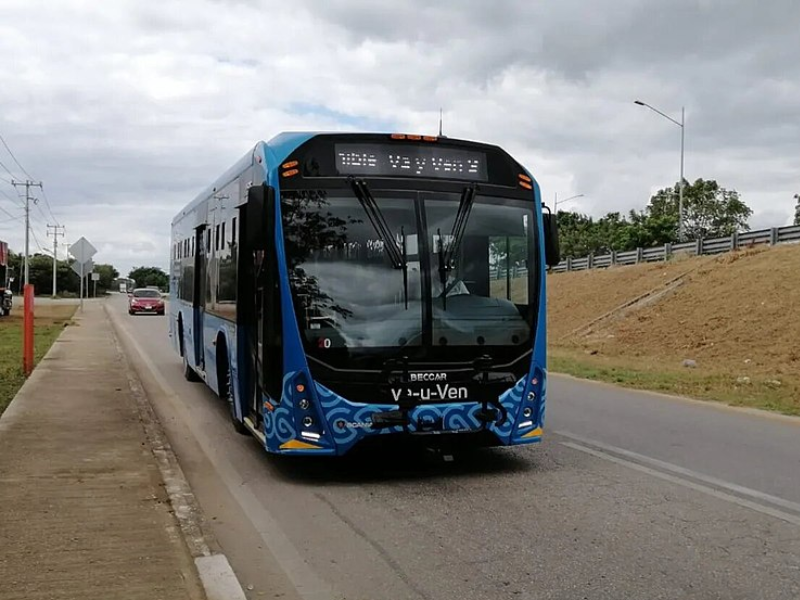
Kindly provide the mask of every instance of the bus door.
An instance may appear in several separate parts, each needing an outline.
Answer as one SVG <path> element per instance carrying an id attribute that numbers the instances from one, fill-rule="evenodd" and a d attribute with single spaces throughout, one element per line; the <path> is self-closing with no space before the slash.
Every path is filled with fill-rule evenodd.
<path id="1" fill-rule="evenodd" d="M 277 258 L 274 248 L 274 226 L 275 198 L 274 191 L 261 184 L 248 189 L 248 201 L 241 212 L 242 250 L 240 257 L 240 272 L 248 275 L 239 278 L 239 307 L 237 313 L 246 332 L 250 374 L 249 396 L 252 400 L 250 411 L 258 416 L 262 392 L 279 401 L 282 387 L 282 348 L 280 338 L 280 308 L 277 272 Z"/>
<path id="2" fill-rule="evenodd" d="M 196 228 L 195 241 L 194 280 L 193 301 L 193 336 L 195 364 L 198 369 L 205 371 L 203 325 L 206 299 L 207 277 L 206 273 L 207 267 L 208 237 L 206 224 Z"/>

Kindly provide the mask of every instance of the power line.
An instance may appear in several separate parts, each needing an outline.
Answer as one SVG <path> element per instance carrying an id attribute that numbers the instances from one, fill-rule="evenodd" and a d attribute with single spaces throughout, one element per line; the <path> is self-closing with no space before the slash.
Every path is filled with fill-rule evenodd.
<path id="1" fill-rule="evenodd" d="M 38 202 L 38 198 L 33 198 L 34 202 L 34 204 L 39 211 L 39 212 L 44 220 L 44 221 L 48 221 L 48 217 L 47 216 L 42 209 L 40 204 Z M 57 223 L 57 219 L 53 216 L 51 211 L 51 216 Z"/>
<path id="2" fill-rule="evenodd" d="M 52 210 L 49 200 L 45 191 L 43 187 L 42 186 L 41 190 L 44 201 L 49 213 L 52 217 L 54 221 L 58 224 L 59 222 Z"/>
<path id="3" fill-rule="evenodd" d="M 16 219 L 21 217 L 25 215 L 23 215 L 15 216 L 7 210 L 4 207 L 0 206 L 0 210 L 13 219 Z"/>
<path id="4" fill-rule="evenodd" d="M 31 228 L 31 234 L 33 237 L 34 241 L 41 252 L 45 252 L 45 250 L 42 246 L 37 237 L 33 228 Z"/>
<path id="5" fill-rule="evenodd" d="M 21 206 L 25 205 L 21 202 L 21 199 L 18 195 L 16 199 L 15 199 L 8 195 L 8 193 L 1 189 L 0 188 L 0 193 L 12 202 L 16 203 L 20 206 Z M 12 185 L 13 185 L 13 182 L 8 182 Z"/>
<path id="6" fill-rule="evenodd" d="M 13 153 L 10 148 L 1 134 L 0 135 L 0 141 L 6 149 L 16 165 L 17 165 L 28 178 L 32 180 L 34 179 L 24 168 L 19 162 Z"/>
<path id="7" fill-rule="evenodd" d="M 65 237 L 65 227 L 63 226 L 47 224 L 47 235 L 50 236 L 52 228 L 53 242 L 53 271 L 52 294 L 53 298 L 55 298 L 57 293 L 57 273 L 58 251 L 58 236 Z"/>
<path id="8" fill-rule="evenodd" d="M 21 164 L 17 159 L 13 152 L 0 133 L 0 141 L 14 162 L 30 180 L 34 179 Z M 53 212 L 48 198 L 40 182 L 39 186 L 48 211 L 53 220 L 58 224 L 58 220 Z M 4 164 L 3 166 L 13 178 L 13 174 Z M 47 220 L 48 220 L 47 216 L 42 211 L 42 216 Z M 11 181 L 6 183 L 12 183 Z"/>
<path id="9" fill-rule="evenodd" d="M 1 161 L 0 162 L 0 167 L 2 167 L 12 178 L 13 180 L 14 176 L 14 173 L 10 171 L 6 165 Z"/>

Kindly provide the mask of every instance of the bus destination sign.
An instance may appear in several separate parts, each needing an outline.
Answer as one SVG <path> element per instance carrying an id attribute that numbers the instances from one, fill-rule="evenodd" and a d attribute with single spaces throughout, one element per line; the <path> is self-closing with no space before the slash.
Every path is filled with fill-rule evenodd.
<path id="1" fill-rule="evenodd" d="M 458 179 L 474 181 L 488 181 L 487 158 L 485 152 L 468 149 L 458 149 L 444 146 L 373 143 L 336 143 L 334 148 L 336 169 L 340 175 L 360 175 L 378 177 L 409 177 Z"/>

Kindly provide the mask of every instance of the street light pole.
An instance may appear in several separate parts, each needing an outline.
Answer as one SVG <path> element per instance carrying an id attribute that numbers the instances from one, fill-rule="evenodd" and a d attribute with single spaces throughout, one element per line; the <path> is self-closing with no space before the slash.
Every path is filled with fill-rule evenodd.
<path id="1" fill-rule="evenodd" d="M 684 164 L 685 130 L 685 106 L 681 110 L 681 121 L 679 122 L 661 111 L 646 103 L 635 99 L 634 104 L 648 108 L 675 124 L 681 128 L 681 145 L 680 168 L 679 195 L 679 212 L 678 235 L 678 240 L 683 242 L 684 236 L 684 209 L 683 205 L 684 185 Z"/>
<path id="2" fill-rule="evenodd" d="M 557 207 L 560 202 L 562 204 L 571 200 L 579 198 L 584 196 L 584 194 L 578 194 L 567 198 L 562 200 L 558 200 L 557 192 L 555 193 L 554 204 L 554 213 L 557 213 Z"/>
<path id="3" fill-rule="evenodd" d="M 680 242 L 684 241 L 684 157 L 685 122 L 685 107 L 682 107 L 681 116 L 681 148 L 680 171 L 679 194 L 679 213 L 678 236 L 678 241 Z"/>

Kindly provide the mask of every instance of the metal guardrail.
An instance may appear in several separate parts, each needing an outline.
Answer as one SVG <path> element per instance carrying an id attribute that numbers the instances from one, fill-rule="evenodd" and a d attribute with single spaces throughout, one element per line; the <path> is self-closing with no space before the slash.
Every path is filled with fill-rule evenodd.
<path id="1" fill-rule="evenodd" d="M 617 265 L 627 265 L 668 260 L 674 254 L 685 254 L 697 256 L 719 254 L 758 245 L 775 245 L 785 243 L 800 243 L 800 225 L 790 226 L 737 233 L 727 237 L 697 240 L 660 246 L 621 252 L 612 252 L 608 254 L 564 259 L 550 271 L 559 272 L 611 267 Z M 501 277 L 505 277 L 504 270 Z"/>

